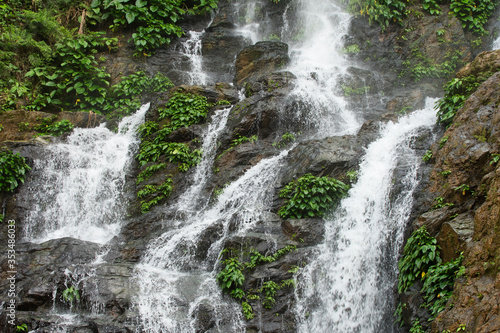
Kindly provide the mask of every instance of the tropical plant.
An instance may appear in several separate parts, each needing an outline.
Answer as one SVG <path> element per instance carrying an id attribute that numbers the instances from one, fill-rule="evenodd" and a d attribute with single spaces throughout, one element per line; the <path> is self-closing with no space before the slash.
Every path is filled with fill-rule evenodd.
<path id="1" fill-rule="evenodd" d="M 461 265 L 463 260 L 463 256 L 461 253 L 460 256 L 451 262 L 443 263 L 439 263 L 430 267 L 429 268 L 424 280 L 423 286 L 421 292 L 425 301 L 425 306 L 429 311 L 430 315 L 434 317 L 445 308 L 447 301 L 451 297 L 455 280 L 458 276 L 462 275 L 464 271 L 464 267 Z"/>
<path id="2" fill-rule="evenodd" d="M 307 174 L 288 184 L 280 191 L 280 197 L 285 198 L 285 203 L 280 209 L 278 213 L 283 219 L 292 218 L 319 217 L 324 215 L 328 210 L 332 209 L 339 200 L 346 194 L 349 187 L 342 182 L 333 178 L 325 177 L 316 177 L 311 174 Z"/>
<path id="3" fill-rule="evenodd" d="M 32 169 L 25 163 L 25 158 L 21 156 L 17 153 L 15 154 L 11 151 L 4 151 L 0 153 L 0 191 L 7 192 L 12 192 L 18 187 L 20 183 L 24 183 L 24 181 L 27 171 Z"/>
<path id="4" fill-rule="evenodd" d="M 413 233 L 407 242 L 404 248 L 404 253 L 398 264 L 399 269 L 398 286 L 399 293 L 403 293 L 417 281 L 423 279 L 426 275 L 429 268 L 435 264 L 441 262 L 436 239 L 430 236 L 425 227 L 421 227 Z"/>
<path id="5" fill-rule="evenodd" d="M 65 289 L 62 294 L 63 300 L 72 304 L 75 300 L 79 301 L 80 299 L 79 290 L 73 286 L 72 286 Z"/>

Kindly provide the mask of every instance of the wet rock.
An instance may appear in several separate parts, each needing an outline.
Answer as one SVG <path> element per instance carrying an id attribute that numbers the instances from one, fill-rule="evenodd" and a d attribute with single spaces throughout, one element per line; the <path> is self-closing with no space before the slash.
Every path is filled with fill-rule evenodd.
<path id="1" fill-rule="evenodd" d="M 467 244 L 471 242 L 474 230 L 474 219 L 469 213 L 465 213 L 459 215 L 449 222 L 445 222 L 442 226 L 439 233 L 436 238 L 439 246 L 442 248 L 441 256 L 444 262 L 448 262 L 455 259 L 463 252 L 467 249 Z"/>
<path id="2" fill-rule="evenodd" d="M 283 69 L 290 59 L 288 55 L 288 45 L 284 43 L 267 41 L 268 42 L 259 42 L 242 50 L 238 55 L 236 59 L 236 74 L 234 82 L 237 87 L 243 87 L 246 83 L 251 84 L 259 79 L 263 76 L 267 76 L 273 72 Z"/>
<path id="3" fill-rule="evenodd" d="M 344 178 L 346 172 L 350 169 L 355 169 L 358 161 L 362 154 L 362 144 L 357 136 L 343 136 L 341 137 L 331 137 L 320 140 L 315 140 L 303 142 L 290 151 L 286 159 L 287 163 L 286 169 L 281 175 L 282 183 L 285 184 L 307 173 L 312 173 L 318 176 L 332 176 L 336 178 Z"/>

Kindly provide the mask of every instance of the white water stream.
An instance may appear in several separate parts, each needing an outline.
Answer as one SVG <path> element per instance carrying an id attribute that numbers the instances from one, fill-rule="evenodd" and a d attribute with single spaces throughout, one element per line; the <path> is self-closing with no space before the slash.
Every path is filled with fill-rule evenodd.
<path id="1" fill-rule="evenodd" d="M 189 77 L 189 81 L 188 84 L 193 85 L 203 85 L 207 84 L 208 76 L 203 69 L 202 43 L 202 39 L 204 31 L 199 32 L 195 31 L 188 31 L 189 37 L 182 45 L 182 53 L 187 57 L 188 57 L 191 65 L 191 69 L 188 73 Z"/>
<path id="2" fill-rule="evenodd" d="M 299 332 L 392 332 L 391 312 L 393 287 L 397 270 L 397 255 L 402 242 L 404 229 L 412 207 L 412 195 L 418 183 L 417 172 L 421 159 L 410 147 L 412 141 L 422 128 L 430 129 L 435 123 L 434 100 L 428 99 L 425 108 L 401 119 L 396 123 L 390 123 L 382 130 L 380 138 L 369 146 L 360 166 L 358 181 L 349 192 L 349 196 L 343 200 L 333 217 L 327 219 L 325 241 L 317 248 L 318 257 L 306 267 L 301 279 L 298 295 L 298 316 L 302 321 Z M 394 180 L 394 171 L 397 166 L 404 168 L 404 175 L 401 181 L 403 189 L 394 203 L 389 200 Z"/>
<path id="3" fill-rule="evenodd" d="M 139 142 L 136 136 L 136 129 L 144 120 L 144 116 L 149 107 L 148 103 L 132 116 L 124 118 L 119 125 L 118 133 L 114 133 L 102 126 L 90 129 L 76 128 L 65 142 L 47 146 L 43 157 L 34 161 L 34 166 L 25 190 L 25 195 L 21 196 L 21 205 L 29 207 L 25 221 L 25 238 L 30 241 L 40 243 L 44 241 L 57 238 L 68 237 L 104 244 L 119 233 L 126 208 L 124 196 L 125 177 Z"/>

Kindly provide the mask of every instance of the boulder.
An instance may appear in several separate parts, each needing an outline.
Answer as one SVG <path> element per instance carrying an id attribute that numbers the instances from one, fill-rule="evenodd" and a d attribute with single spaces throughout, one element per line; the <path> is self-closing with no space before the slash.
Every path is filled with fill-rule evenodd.
<path id="1" fill-rule="evenodd" d="M 290 60 L 288 53 L 288 45 L 284 43 L 280 42 L 264 41 L 266 42 L 259 42 L 242 50 L 237 56 L 235 65 L 236 71 L 236 75 L 233 83 L 238 87 L 243 87 L 247 84 L 251 84 L 264 76 L 267 76 L 276 71 L 281 70 L 287 65 Z"/>

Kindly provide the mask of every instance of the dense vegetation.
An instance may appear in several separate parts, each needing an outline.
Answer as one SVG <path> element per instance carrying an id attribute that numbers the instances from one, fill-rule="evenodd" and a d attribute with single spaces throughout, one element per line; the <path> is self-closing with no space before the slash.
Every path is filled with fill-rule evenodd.
<path id="1" fill-rule="evenodd" d="M 19 109 L 32 110 L 73 110 L 90 111 L 106 114 L 114 112 L 121 116 L 137 108 L 138 99 L 129 96 L 139 96 L 142 92 L 161 91 L 171 86 L 167 78 L 158 75 L 152 78 L 142 72 L 131 75 L 118 85 L 110 86 L 111 78 L 105 67 L 107 53 L 115 52 L 120 41 L 118 37 L 111 37 L 111 31 L 118 33 L 131 33 L 132 37 L 129 41 L 134 43 L 137 56 L 150 56 L 158 46 L 168 44 L 173 36 L 179 36 L 183 33 L 178 24 L 185 16 L 203 14 L 216 7 L 217 0 L 197 0 L 193 1 L 177 0 L 169 1 L 147 0 L 95 0 L 90 3 L 74 0 L 35 1 L 13 0 L 0 4 L 0 111 Z"/>
<path id="2" fill-rule="evenodd" d="M 495 7 L 499 2 L 496 0 L 415 0 L 410 1 L 404 0 L 345 0 L 349 5 L 350 10 L 354 13 L 367 16 L 371 22 L 377 22 L 385 29 L 390 23 L 395 22 L 401 24 L 408 14 L 410 6 L 419 5 L 424 10 L 432 15 L 442 15 L 441 5 L 449 4 L 451 13 L 462 23 L 462 27 L 480 35 L 488 33 L 484 29 L 484 25 L 493 12 Z"/>
<path id="3" fill-rule="evenodd" d="M 405 293 L 410 287 L 418 281 L 422 281 L 422 287 L 420 291 L 425 303 L 423 305 L 428 311 L 432 319 L 444 309 L 452 294 L 455 279 L 463 274 L 465 268 L 461 265 L 463 258 L 462 253 L 456 259 L 446 263 L 443 263 L 439 255 L 439 250 L 436 239 L 428 234 L 430 233 L 423 227 L 413 232 L 408 240 L 404 248 L 404 253 L 399 263 L 399 272 L 398 293 Z M 403 304 L 399 304 L 396 314 L 400 319 L 402 308 L 407 305 Z M 415 327 L 420 323 L 414 323 Z"/>

